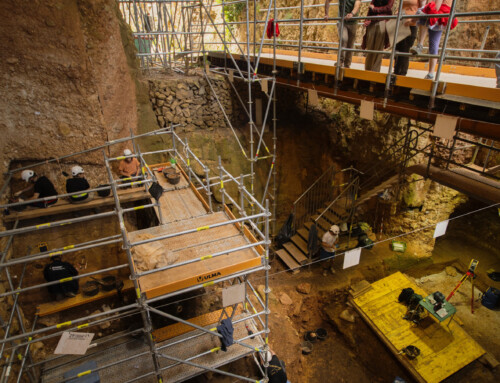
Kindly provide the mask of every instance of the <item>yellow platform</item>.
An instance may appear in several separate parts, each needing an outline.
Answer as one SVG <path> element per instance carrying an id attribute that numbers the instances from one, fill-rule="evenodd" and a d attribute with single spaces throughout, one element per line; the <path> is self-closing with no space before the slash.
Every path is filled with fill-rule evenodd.
<path id="1" fill-rule="evenodd" d="M 417 293 L 425 297 L 429 294 L 423 290 L 401 273 L 399 272 L 371 284 L 372 288 L 352 300 L 356 309 L 382 340 L 419 382 L 440 382 L 483 355 L 486 351 L 476 342 L 453 320 L 447 328 L 449 320 L 439 323 L 428 318 L 424 321 L 428 324 L 417 326 L 401 318 L 406 314 L 406 307 L 398 302 L 398 296 L 403 288 L 411 287 Z M 419 348 L 422 353 L 415 359 L 410 361 L 407 357 L 398 354 L 400 350 L 409 345 L 413 345 Z"/>

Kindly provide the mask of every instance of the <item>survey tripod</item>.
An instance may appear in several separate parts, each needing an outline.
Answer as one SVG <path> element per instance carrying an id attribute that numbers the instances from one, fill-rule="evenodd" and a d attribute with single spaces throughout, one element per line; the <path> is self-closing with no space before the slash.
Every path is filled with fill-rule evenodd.
<path id="1" fill-rule="evenodd" d="M 469 278 L 470 278 L 471 282 L 471 294 L 472 292 L 471 299 L 471 312 L 473 315 L 474 311 L 474 279 L 476 278 L 475 269 L 476 269 L 479 262 L 478 260 L 472 259 L 469 265 L 468 271 L 465 273 L 459 282 L 453 290 L 446 299 L 448 303 L 455 293 L 465 281 Z"/>

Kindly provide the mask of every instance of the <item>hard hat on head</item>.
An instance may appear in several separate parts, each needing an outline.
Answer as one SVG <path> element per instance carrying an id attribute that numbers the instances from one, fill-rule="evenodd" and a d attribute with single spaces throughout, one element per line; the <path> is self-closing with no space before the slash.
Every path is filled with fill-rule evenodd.
<path id="1" fill-rule="evenodd" d="M 271 351 L 267 351 L 267 362 L 270 362 L 272 358 L 272 354 Z"/>
<path id="2" fill-rule="evenodd" d="M 72 175 L 75 177 L 80 174 L 83 174 L 84 172 L 83 168 L 80 166 L 73 166 L 71 169 Z"/>
<path id="3" fill-rule="evenodd" d="M 29 182 L 30 179 L 34 176 L 35 176 L 35 172 L 32 170 L 24 170 L 21 175 L 21 177 L 25 182 Z"/>
<path id="4" fill-rule="evenodd" d="M 339 226 L 335 225 L 333 225 L 330 227 L 330 231 L 334 233 L 335 234 L 339 234 L 340 230 Z"/>
<path id="5" fill-rule="evenodd" d="M 132 151 L 129 149 L 125 149 L 123 153 L 125 156 L 129 156 L 132 155 Z"/>

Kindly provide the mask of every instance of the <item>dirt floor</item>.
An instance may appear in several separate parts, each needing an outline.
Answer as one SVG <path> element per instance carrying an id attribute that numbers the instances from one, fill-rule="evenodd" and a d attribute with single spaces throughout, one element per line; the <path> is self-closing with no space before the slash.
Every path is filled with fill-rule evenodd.
<path id="1" fill-rule="evenodd" d="M 451 236 L 437 241 L 431 258 L 411 257 L 404 254 L 394 254 L 387 245 L 377 245 L 370 251 L 363 250 L 360 266 L 342 271 L 342 259 L 334 260 L 335 274 L 323 272 L 331 265 L 322 263 L 303 269 L 296 276 L 286 271 L 279 260 L 274 260 L 270 283 L 272 290 L 270 305 L 271 348 L 287 363 L 288 378 L 293 382 L 392 382 L 397 375 L 410 382 L 414 381 L 367 325 L 348 305 L 348 286 L 363 279 L 372 282 L 391 274 L 398 269 L 403 269 L 406 274 L 414 278 L 427 292 L 442 291 L 446 296 L 453 289 L 473 257 L 480 261 L 476 280 L 475 315 L 470 314 L 470 284 L 464 284 L 451 300 L 457 306 L 457 316 L 463 323 L 464 329 L 488 352 L 499 360 L 500 344 L 497 336 L 500 317 L 500 312 L 486 309 L 479 302 L 479 290 L 484 291 L 489 286 L 500 287 L 498 282 L 494 282 L 486 276 L 486 270 L 494 268 L 500 271 L 498 252 L 472 245 L 465 238 L 461 240 Z M 493 370 L 476 361 L 447 379 L 446 382 L 472 381 L 477 382 L 494 382 L 500 379 L 500 369 Z M 300 354 L 300 346 L 306 332 L 320 327 L 329 331 L 326 341 L 314 343 L 312 354 L 305 356 Z M 309 294 L 301 294 L 296 290 L 298 285 L 309 283 L 312 287 Z M 344 310 L 354 318 L 354 324 L 342 319 L 340 315 Z M 282 304 L 284 293 L 291 298 L 292 304 Z M 448 270 L 453 276 L 447 274 L 445 268 L 452 265 Z"/>

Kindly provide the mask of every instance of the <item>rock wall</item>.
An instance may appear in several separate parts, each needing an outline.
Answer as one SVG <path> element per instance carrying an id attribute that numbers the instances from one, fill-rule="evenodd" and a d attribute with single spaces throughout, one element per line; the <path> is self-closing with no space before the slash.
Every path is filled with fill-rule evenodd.
<path id="1" fill-rule="evenodd" d="M 4 172 L 13 159 L 42 160 L 92 147 L 137 129 L 136 88 L 123 45 L 121 27 L 116 2 L 112 0 L 58 0 L 22 2 L 8 0 L 0 3 L 0 46 L 0 71 L 3 85 L 0 89 L 0 128 L 2 135 L 0 146 L 0 171 Z M 94 163 L 101 160 L 100 152 L 97 156 L 85 156 L 83 162 Z"/>
<path id="2" fill-rule="evenodd" d="M 160 127 L 170 126 L 172 124 L 182 124 L 187 132 L 197 129 L 209 129 L 226 128 L 226 120 L 206 79 L 199 73 L 194 72 L 192 76 L 164 75 L 159 74 L 149 80 L 149 95 Z M 210 80 L 219 100 L 230 119 L 234 120 L 233 110 L 239 113 L 238 105 L 234 105 L 234 98 L 230 91 L 230 87 L 222 77 L 210 75 Z"/>

